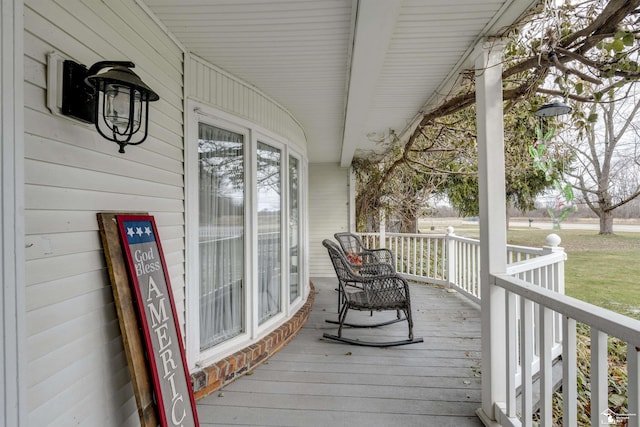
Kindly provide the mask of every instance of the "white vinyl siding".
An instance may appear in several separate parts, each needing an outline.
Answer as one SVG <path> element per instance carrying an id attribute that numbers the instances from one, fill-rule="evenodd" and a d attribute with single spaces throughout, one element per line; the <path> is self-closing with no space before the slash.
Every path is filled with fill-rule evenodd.
<path id="1" fill-rule="evenodd" d="M 188 64 L 189 73 L 186 85 L 187 95 L 195 100 L 220 109 L 237 117 L 245 119 L 285 138 L 293 144 L 306 155 L 307 151 L 306 138 L 303 128 L 295 118 L 285 109 L 255 87 L 245 83 L 211 64 L 196 57 L 192 57 Z"/>
<path id="2" fill-rule="evenodd" d="M 322 240 L 327 238 L 332 239 L 335 232 L 349 231 L 349 168 L 341 168 L 338 164 L 320 163 L 309 164 L 309 265 L 310 277 L 330 277 L 335 276 L 327 251 L 322 245 Z"/>
<path id="3" fill-rule="evenodd" d="M 136 426 L 139 422 L 96 219 L 96 213 L 102 211 L 145 211 L 155 216 L 164 251 L 179 317 L 184 325 L 184 236 L 182 51 L 133 0 L 108 1 L 26 1 L 24 12 L 25 73 L 25 188 L 27 347 L 28 426 Z M 53 114 L 47 109 L 47 54 L 52 52 L 89 66 L 100 60 L 130 60 L 136 64 L 134 71 L 160 95 L 160 100 L 150 105 L 149 137 L 141 146 L 127 148 L 125 154 L 119 154 L 117 145 L 100 137 L 93 127 Z"/>

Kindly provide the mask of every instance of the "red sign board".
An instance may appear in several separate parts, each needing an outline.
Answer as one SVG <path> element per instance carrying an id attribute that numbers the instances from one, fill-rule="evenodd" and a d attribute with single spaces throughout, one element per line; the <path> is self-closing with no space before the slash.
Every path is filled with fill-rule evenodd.
<path id="1" fill-rule="evenodd" d="M 161 426 L 199 427 L 194 398 L 184 352 L 183 343 L 166 265 L 153 216 L 116 215 L 127 266 L 132 286 L 138 315 L 151 372 Z"/>

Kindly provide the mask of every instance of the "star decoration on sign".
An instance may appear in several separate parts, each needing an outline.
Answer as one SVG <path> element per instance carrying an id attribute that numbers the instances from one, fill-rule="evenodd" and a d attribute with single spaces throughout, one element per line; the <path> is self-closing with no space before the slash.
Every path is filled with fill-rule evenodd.
<path id="1" fill-rule="evenodd" d="M 143 233 L 142 228 L 143 227 L 136 227 L 136 232 L 135 232 L 138 236 L 142 236 Z"/>
<path id="2" fill-rule="evenodd" d="M 133 237 L 134 233 L 135 234 L 132 227 L 127 227 L 127 233 L 126 233 L 129 237 Z"/>
<path id="3" fill-rule="evenodd" d="M 145 227 L 144 233 L 148 236 L 149 236 L 153 233 L 152 232 L 149 226 Z"/>

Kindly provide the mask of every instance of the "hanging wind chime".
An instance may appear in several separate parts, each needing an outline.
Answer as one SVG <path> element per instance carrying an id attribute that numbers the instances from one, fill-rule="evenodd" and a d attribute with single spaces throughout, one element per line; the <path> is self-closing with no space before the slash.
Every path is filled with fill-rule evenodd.
<path id="1" fill-rule="evenodd" d="M 553 205 L 547 207 L 547 211 L 553 222 L 553 228 L 557 230 L 560 229 L 560 222 L 572 211 L 576 208 L 571 184 L 564 181 L 560 175 L 560 170 L 557 166 L 556 161 L 549 154 L 549 143 L 555 132 L 555 127 L 549 126 L 549 118 L 553 118 L 571 113 L 572 109 L 566 102 L 557 102 L 557 101 L 543 105 L 535 111 L 534 115 L 539 118 L 539 122 L 536 128 L 536 133 L 537 139 L 535 144 L 529 147 L 529 151 L 533 158 L 534 167 L 544 172 L 547 180 L 552 182 L 553 191 L 556 193 Z"/>

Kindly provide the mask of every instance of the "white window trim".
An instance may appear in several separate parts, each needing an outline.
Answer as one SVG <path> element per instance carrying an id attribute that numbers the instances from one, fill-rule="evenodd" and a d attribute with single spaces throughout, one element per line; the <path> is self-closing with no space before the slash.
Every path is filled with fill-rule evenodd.
<path id="1" fill-rule="evenodd" d="M 0 97 L 4 108 L 0 108 L 0 115 L 3 125 L 0 131 L 0 171 L 3 177 L 3 185 L 0 191 L 0 210 L 3 219 L 0 231 L 3 247 L 0 251 L 0 270 L 2 274 L 3 298 L 0 310 L 0 329 L 3 341 L 3 349 L 0 353 L 0 364 L 2 383 L 0 387 L 0 412 L 3 422 L 16 426 L 27 425 L 27 382 L 26 368 L 28 363 L 26 351 L 27 324 L 26 319 L 26 281 L 24 268 L 25 264 L 24 177 L 24 55 L 24 44 L 23 1 L 1 0 L 0 7 L 0 18 L 3 24 L 0 33 L 0 45 L 5 53 L 0 60 L 0 66 L 2 77 L 0 81 Z"/>
<path id="2" fill-rule="evenodd" d="M 289 154 L 299 160 L 301 189 L 305 189 L 307 168 L 306 159 L 290 141 L 252 122 L 199 102 L 189 99 L 186 103 L 187 127 L 185 131 L 185 208 L 186 248 L 186 350 L 189 369 L 200 368 L 240 350 L 262 338 L 278 327 L 302 307 L 308 295 L 308 280 L 306 269 L 307 220 L 305 214 L 307 205 L 306 192 L 300 190 L 300 242 L 299 255 L 301 288 L 299 297 L 289 305 L 289 261 L 287 248 L 289 243 L 288 190 L 288 177 Z M 246 140 L 245 197 L 245 262 L 249 267 L 245 269 L 246 286 L 245 291 L 245 332 L 223 343 L 201 352 L 199 342 L 199 271 L 198 224 L 199 202 L 198 187 L 197 148 L 192 142 L 198 139 L 198 126 L 201 121 L 205 123 L 245 135 Z M 256 157 L 258 141 L 280 149 L 282 158 L 281 165 L 282 194 L 281 205 L 281 220 L 282 240 L 285 244 L 281 245 L 282 272 L 281 279 L 281 312 L 258 326 L 258 299 L 254 288 L 257 281 L 257 236 Z"/>

